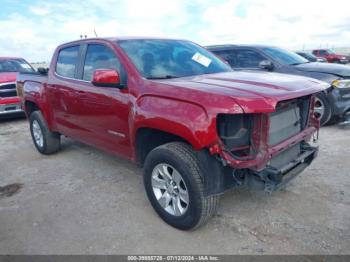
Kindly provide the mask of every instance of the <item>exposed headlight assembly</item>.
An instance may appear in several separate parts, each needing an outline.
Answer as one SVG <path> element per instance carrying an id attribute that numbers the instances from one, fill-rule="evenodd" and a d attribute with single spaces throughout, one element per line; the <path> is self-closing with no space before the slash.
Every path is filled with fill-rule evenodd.
<path id="1" fill-rule="evenodd" d="M 338 88 L 350 88 L 350 80 L 335 80 L 332 82 L 332 86 Z"/>
<path id="2" fill-rule="evenodd" d="M 234 156 L 238 158 L 247 157 L 252 154 L 252 126 L 253 114 L 219 114 L 217 121 L 217 127 L 218 133 L 226 148 L 226 150 L 230 151 Z"/>

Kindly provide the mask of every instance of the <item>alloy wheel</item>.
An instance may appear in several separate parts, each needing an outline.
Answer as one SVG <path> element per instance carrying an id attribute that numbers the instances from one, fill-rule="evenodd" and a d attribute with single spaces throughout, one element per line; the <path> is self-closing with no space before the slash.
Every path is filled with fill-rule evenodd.
<path id="1" fill-rule="evenodd" d="M 156 166 L 153 170 L 151 180 L 153 192 L 158 202 L 163 209 L 170 214 L 175 216 L 179 216 L 184 215 L 188 208 L 189 204 L 189 196 L 188 189 L 183 178 L 179 172 L 175 168 L 170 165 L 163 163 Z"/>
<path id="2" fill-rule="evenodd" d="M 32 123 L 32 130 L 35 142 L 38 147 L 42 148 L 44 144 L 44 140 L 42 131 L 40 126 L 37 120 L 34 120 Z"/>

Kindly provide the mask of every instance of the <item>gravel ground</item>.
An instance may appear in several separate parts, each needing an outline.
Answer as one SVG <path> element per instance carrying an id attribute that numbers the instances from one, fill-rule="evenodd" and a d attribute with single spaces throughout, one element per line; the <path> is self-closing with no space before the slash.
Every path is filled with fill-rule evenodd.
<path id="1" fill-rule="evenodd" d="M 350 254 L 350 164 L 350 130 L 343 130 L 335 126 L 323 127 L 320 134 L 320 153 L 318 159 L 301 175 L 291 182 L 285 190 L 269 195 L 262 192 L 253 192 L 242 188 L 228 192 L 222 198 L 216 216 L 205 226 L 194 232 L 182 232 L 167 226 L 154 212 L 147 199 L 142 184 L 142 170 L 131 163 L 77 142 L 67 139 L 63 139 L 63 150 L 55 155 L 42 156 L 34 148 L 28 130 L 28 123 L 23 119 L 0 121 L 0 187 L 16 183 L 0 196 L 0 254 L 170 254 Z"/>

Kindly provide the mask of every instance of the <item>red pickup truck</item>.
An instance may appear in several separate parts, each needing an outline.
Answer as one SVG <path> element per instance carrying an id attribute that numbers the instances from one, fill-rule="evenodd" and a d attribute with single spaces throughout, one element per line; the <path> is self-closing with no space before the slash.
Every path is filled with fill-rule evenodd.
<path id="1" fill-rule="evenodd" d="M 20 99 L 17 95 L 16 90 L 16 77 L 19 72 L 35 72 L 28 62 L 21 58 L 9 57 L 0 57 L 0 117 L 5 117 L 12 116 L 19 113 L 23 114 L 23 110 L 21 108 Z"/>
<path id="2" fill-rule="evenodd" d="M 315 79 L 265 72 L 236 72 L 209 51 L 189 41 L 181 40 L 142 38 L 98 38 L 75 41 L 59 46 L 54 53 L 48 74 L 20 74 L 17 81 L 17 87 L 22 97 L 23 107 L 30 122 L 30 129 L 34 144 L 38 151 L 43 154 L 56 153 L 60 148 L 60 136 L 64 135 L 118 155 L 135 162 L 144 167 L 144 186 L 151 204 L 162 219 L 174 227 L 185 230 L 199 227 L 214 213 L 220 195 L 228 189 L 239 186 L 247 186 L 271 192 L 283 186 L 311 163 L 317 154 L 317 148 L 308 143 L 320 126 L 313 114 L 314 94 L 324 89 L 327 85 Z"/>
<path id="3" fill-rule="evenodd" d="M 329 49 L 316 49 L 312 51 L 312 54 L 316 56 L 316 57 L 320 57 L 324 58 L 330 63 L 334 63 L 345 64 L 350 63 L 350 57 L 345 55 L 335 53 L 333 50 Z"/>

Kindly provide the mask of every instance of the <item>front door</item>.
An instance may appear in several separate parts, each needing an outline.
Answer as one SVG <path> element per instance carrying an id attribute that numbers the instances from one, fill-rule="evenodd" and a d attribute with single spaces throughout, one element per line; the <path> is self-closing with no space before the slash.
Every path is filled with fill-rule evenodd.
<path id="1" fill-rule="evenodd" d="M 82 81 L 75 85 L 75 96 L 79 109 L 79 113 L 74 116 L 74 121 L 83 131 L 86 142 L 100 148 L 124 155 L 131 156 L 131 151 L 128 120 L 129 116 L 129 94 L 126 86 L 122 89 L 114 87 L 99 87 L 95 86 L 91 83 L 93 72 L 97 69 L 113 69 L 119 72 L 121 76 L 121 81 L 126 83 L 124 70 L 118 58 L 113 50 L 109 47 L 103 44 L 89 44 L 86 48 L 86 52 L 84 62 L 82 66 L 81 75 Z"/>

